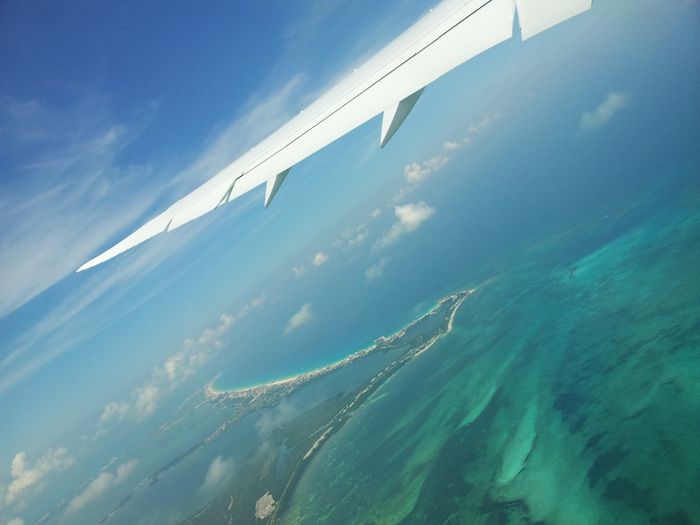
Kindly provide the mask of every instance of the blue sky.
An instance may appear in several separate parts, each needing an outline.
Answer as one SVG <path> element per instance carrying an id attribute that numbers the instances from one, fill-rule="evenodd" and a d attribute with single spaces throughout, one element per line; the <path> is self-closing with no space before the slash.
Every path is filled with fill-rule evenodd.
<path id="1" fill-rule="evenodd" d="M 546 135 L 584 151 L 626 118 L 629 126 L 664 124 L 639 112 L 655 89 L 636 84 L 670 47 L 693 49 L 687 27 L 698 20 L 697 3 L 676 0 L 666 10 L 645 1 L 636 31 L 641 32 L 652 14 L 662 29 L 643 41 L 622 35 L 620 19 L 630 5 L 610 6 L 523 44 L 516 37 L 430 87 L 401 131 L 384 150 L 378 150 L 379 124 L 376 119 L 295 168 L 268 211 L 262 208 L 262 190 L 91 271 L 74 275 L 76 267 L 214 174 L 309 103 L 334 80 L 417 19 L 433 2 L 407 0 L 400 2 L 322 2 L 219 3 L 208 6 L 157 4 L 107 5 L 6 2 L 0 8 L 0 322 L 0 497 L 0 518 L 10 519 L 24 511 L 31 499 L 48 495 L 42 484 L 60 471 L 80 485 L 113 455 L 116 443 L 135 428 L 148 435 L 160 412 L 203 384 L 218 367 L 239 366 L 241 381 L 265 376 L 265 366 L 251 360 L 250 350 L 263 333 L 266 345 L 290 347 L 279 363 L 286 371 L 324 362 L 324 353 L 302 351 L 322 340 L 340 344 L 333 357 L 349 352 L 387 326 L 397 326 L 440 290 L 405 291 L 409 267 L 401 265 L 419 254 L 449 218 L 450 193 L 460 189 L 453 161 L 468 159 L 472 172 L 494 155 L 509 161 L 508 149 L 528 140 L 533 123 Z M 357 305 L 392 293 L 396 298 L 381 321 Z M 665 78 L 683 96 L 691 96 L 698 74 L 680 71 Z M 593 24 L 618 44 L 615 53 L 589 42 Z M 330 288 L 348 302 L 331 309 Z M 139 466 L 123 456 L 123 477 Z M 679 67 L 697 64 L 696 55 L 677 59 Z M 688 148 L 692 136 L 678 139 L 678 148 Z M 116 466 L 107 485 L 121 481 Z M 449 239 L 435 249 L 449 250 Z"/>

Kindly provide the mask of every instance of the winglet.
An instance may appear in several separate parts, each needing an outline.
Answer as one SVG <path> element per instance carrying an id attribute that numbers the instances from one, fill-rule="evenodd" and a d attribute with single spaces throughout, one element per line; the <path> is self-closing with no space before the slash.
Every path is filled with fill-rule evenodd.
<path id="1" fill-rule="evenodd" d="M 273 178 L 268 180 L 266 184 L 264 207 L 267 208 L 279 189 L 284 180 L 289 172 L 291 168 L 288 169 L 278 174 Z"/>
<path id="2" fill-rule="evenodd" d="M 384 111 L 383 115 L 381 136 L 380 143 L 380 147 L 384 147 L 396 132 L 399 128 L 417 102 L 424 88 L 422 88 L 402 100 L 390 108 Z"/>
<path id="3" fill-rule="evenodd" d="M 516 0 L 517 11 L 521 29 L 521 36 L 523 41 L 574 16 L 591 9 L 592 5 L 592 0 L 558 0 L 554 1 L 536 0 Z"/>

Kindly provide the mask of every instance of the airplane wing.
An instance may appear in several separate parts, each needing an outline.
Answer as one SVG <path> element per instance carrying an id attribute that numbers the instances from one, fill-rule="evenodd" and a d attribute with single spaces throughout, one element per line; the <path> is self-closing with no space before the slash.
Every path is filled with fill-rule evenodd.
<path id="1" fill-rule="evenodd" d="M 523 40 L 591 8 L 591 0 L 448 0 L 441 3 L 364 64 L 346 77 L 319 99 L 247 153 L 240 157 L 195 190 L 109 249 L 82 265 L 77 271 L 82 271 L 102 263 L 158 234 L 172 230 L 229 202 L 262 184 L 266 184 L 264 206 L 268 206 L 292 167 L 317 151 L 379 114 L 383 113 L 380 148 L 387 143 L 404 121 L 427 85 L 459 65 L 512 36 L 516 10 Z"/>

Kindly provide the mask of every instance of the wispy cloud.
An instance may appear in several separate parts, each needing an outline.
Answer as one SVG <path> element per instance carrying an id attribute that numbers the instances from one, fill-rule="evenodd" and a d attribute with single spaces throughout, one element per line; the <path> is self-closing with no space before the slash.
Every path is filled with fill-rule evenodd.
<path id="1" fill-rule="evenodd" d="M 25 135 L 6 137 L 0 134 L 0 148 L 12 141 L 13 151 L 28 151 L 18 159 L 9 159 L 10 178 L 0 185 L 3 195 L 0 199 L 0 263 L 0 317 L 5 316 L 74 271 L 77 266 L 107 240 L 142 215 L 153 202 L 153 193 L 142 183 L 150 168 L 143 166 L 119 166 L 115 159 L 125 147 L 139 136 L 146 124 L 126 125 L 112 122 L 95 103 L 81 105 L 73 111 L 89 111 L 88 115 L 68 113 L 60 128 L 54 121 L 55 117 L 37 101 L 23 103 L 34 109 L 25 111 L 22 124 Z M 25 157 L 32 157 L 32 163 L 27 165 Z M 0 105 L 0 114 L 8 110 Z"/>
<path id="2" fill-rule="evenodd" d="M 173 199 L 192 189 L 244 151 L 253 142 L 285 121 L 293 99 L 303 96 L 300 77 L 294 77 L 267 99 L 256 95 L 233 121 L 208 144 L 194 162 L 182 169 L 173 177 L 156 174 L 151 166 L 121 166 L 117 160 L 123 148 L 137 138 L 150 121 L 155 106 L 132 126 L 112 123 L 104 101 L 76 109 L 75 114 L 52 116 L 52 111 L 35 101 L 13 104 L 11 111 L 23 118 L 22 127 L 33 130 L 23 141 L 42 152 L 33 165 L 17 167 L 27 171 L 20 180 L 35 181 L 6 191 L 0 183 L 0 319 L 73 273 L 78 266 L 140 217 L 159 199 Z M 0 360 L 0 395 L 16 386 L 57 357 L 105 327 L 123 312 L 110 307 L 132 287 L 143 280 L 167 258 L 186 247 L 202 228 L 202 224 L 146 245 L 92 274 L 80 274 L 80 284 L 11 344 L 11 351 Z M 89 323 L 82 314 L 99 301 L 103 312 Z M 62 124 L 62 129 L 81 130 L 59 140 L 55 136 L 55 122 Z M 9 126 L 0 119 L 0 146 L 7 142 Z M 236 212 L 243 213 L 247 208 L 239 203 Z M 85 115 L 92 115 L 87 124 Z"/>
<path id="3" fill-rule="evenodd" d="M 138 460 L 132 459 L 121 464 L 113 471 L 102 471 L 90 482 L 84 490 L 70 500 L 67 511 L 72 512 L 81 509 L 86 505 L 100 497 L 105 491 L 123 482 L 131 475 L 138 464 Z"/>
<path id="4" fill-rule="evenodd" d="M 234 463 L 232 459 L 221 456 L 217 456 L 210 464 L 206 474 L 205 479 L 201 487 L 202 492 L 212 493 L 214 492 L 228 482 L 232 478 L 234 471 Z"/>
<path id="5" fill-rule="evenodd" d="M 367 281 L 371 281 L 375 280 L 379 278 L 383 275 L 384 270 L 389 260 L 387 257 L 382 257 L 381 259 L 366 269 L 365 273 L 365 277 Z"/>
<path id="6" fill-rule="evenodd" d="M 188 242 L 198 232 L 197 228 L 192 228 L 184 235 L 170 237 L 164 242 L 146 247 L 116 263 L 115 268 L 105 274 L 99 273 L 83 278 L 82 283 L 69 293 L 53 308 L 36 322 L 13 343 L 12 350 L 0 360 L 0 394 L 4 393 L 65 352 L 96 333 L 116 318 L 135 308 L 148 299 L 149 295 L 142 295 L 127 306 L 116 311 L 112 308 L 139 279 L 148 275 L 168 256 Z M 89 308 L 89 316 L 81 315 Z"/>
<path id="7" fill-rule="evenodd" d="M 307 270 L 307 269 L 306 265 L 301 264 L 303 265 L 296 266 L 292 268 L 292 272 L 295 278 L 296 279 L 300 279 L 306 274 Z"/>
<path id="8" fill-rule="evenodd" d="M 306 303 L 294 314 L 291 317 L 288 321 L 283 332 L 283 335 L 287 335 L 293 332 L 299 328 L 311 322 L 314 318 L 314 314 L 311 303 Z"/>
<path id="9" fill-rule="evenodd" d="M 27 459 L 26 452 L 18 452 L 12 460 L 10 472 L 12 480 L 5 491 L 2 499 L 6 505 L 11 505 L 29 493 L 35 493 L 41 490 L 43 479 L 53 472 L 65 470 L 73 465 L 74 460 L 68 453 L 66 448 L 61 447 L 49 450 L 32 464 Z"/>
<path id="10" fill-rule="evenodd" d="M 396 243 L 403 235 L 416 231 L 422 224 L 434 215 L 435 209 L 431 207 L 423 201 L 420 202 L 394 206 L 394 211 L 396 220 L 389 230 L 385 234 L 375 245 L 375 249 L 385 248 Z"/>
<path id="11" fill-rule="evenodd" d="M 162 398 L 192 376 L 214 356 L 224 345 L 223 338 L 237 322 L 253 310 L 265 303 L 262 296 L 249 302 L 234 315 L 223 313 L 219 316 L 217 324 L 202 331 L 198 336 L 186 339 L 183 343 L 181 350 L 168 357 L 161 366 L 156 366 L 152 371 L 149 380 L 131 391 L 131 401 L 111 401 L 104 407 L 99 421 L 104 424 L 113 421 L 120 421 L 130 417 L 139 420 L 146 419 L 156 411 Z"/>
<path id="12" fill-rule="evenodd" d="M 265 96 L 255 95 L 244 105 L 239 114 L 212 139 L 195 161 L 177 173 L 170 183 L 178 194 L 188 191 L 198 184 L 209 179 L 235 159 L 237 155 L 244 153 L 278 128 L 294 115 L 292 108 L 297 105 L 294 101 L 305 97 L 303 75 L 295 75 Z"/>
<path id="13" fill-rule="evenodd" d="M 261 440 L 267 439 L 273 431 L 295 418 L 300 412 L 299 408 L 287 398 L 283 398 L 279 404 L 267 410 L 263 411 L 259 419 L 255 422 L 255 427 Z"/>
<path id="14" fill-rule="evenodd" d="M 605 98 L 596 108 L 591 111 L 587 111 L 582 114 L 580 122 L 580 131 L 589 132 L 600 128 L 606 125 L 619 112 L 630 104 L 631 98 L 629 93 L 617 91 L 608 93 Z"/>
<path id="15" fill-rule="evenodd" d="M 341 234 L 339 238 L 334 241 L 333 245 L 337 248 L 341 248 L 345 251 L 356 247 L 362 244 L 369 237 L 370 231 L 370 226 L 372 222 L 380 217 L 382 213 L 382 209 L 376 208 L 371 212 L 367 218 L 355 226 L 346 228 Z"/>

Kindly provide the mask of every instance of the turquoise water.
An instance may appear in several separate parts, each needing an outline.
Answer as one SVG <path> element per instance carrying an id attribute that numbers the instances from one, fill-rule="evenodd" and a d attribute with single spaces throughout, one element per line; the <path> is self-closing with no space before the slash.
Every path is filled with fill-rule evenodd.
<path id="1" fill-rule="evenodd" d="M 343 523 L 354 524 L 439 523 L 675 524 L 700 523 L 700 327 L 700 184 L 695 174 L 557 234 L 524 246 L 461 307 L 455 330 L 432 349 L 399 371 L 320 451 L 300 481 L 283 523 Z"/>

